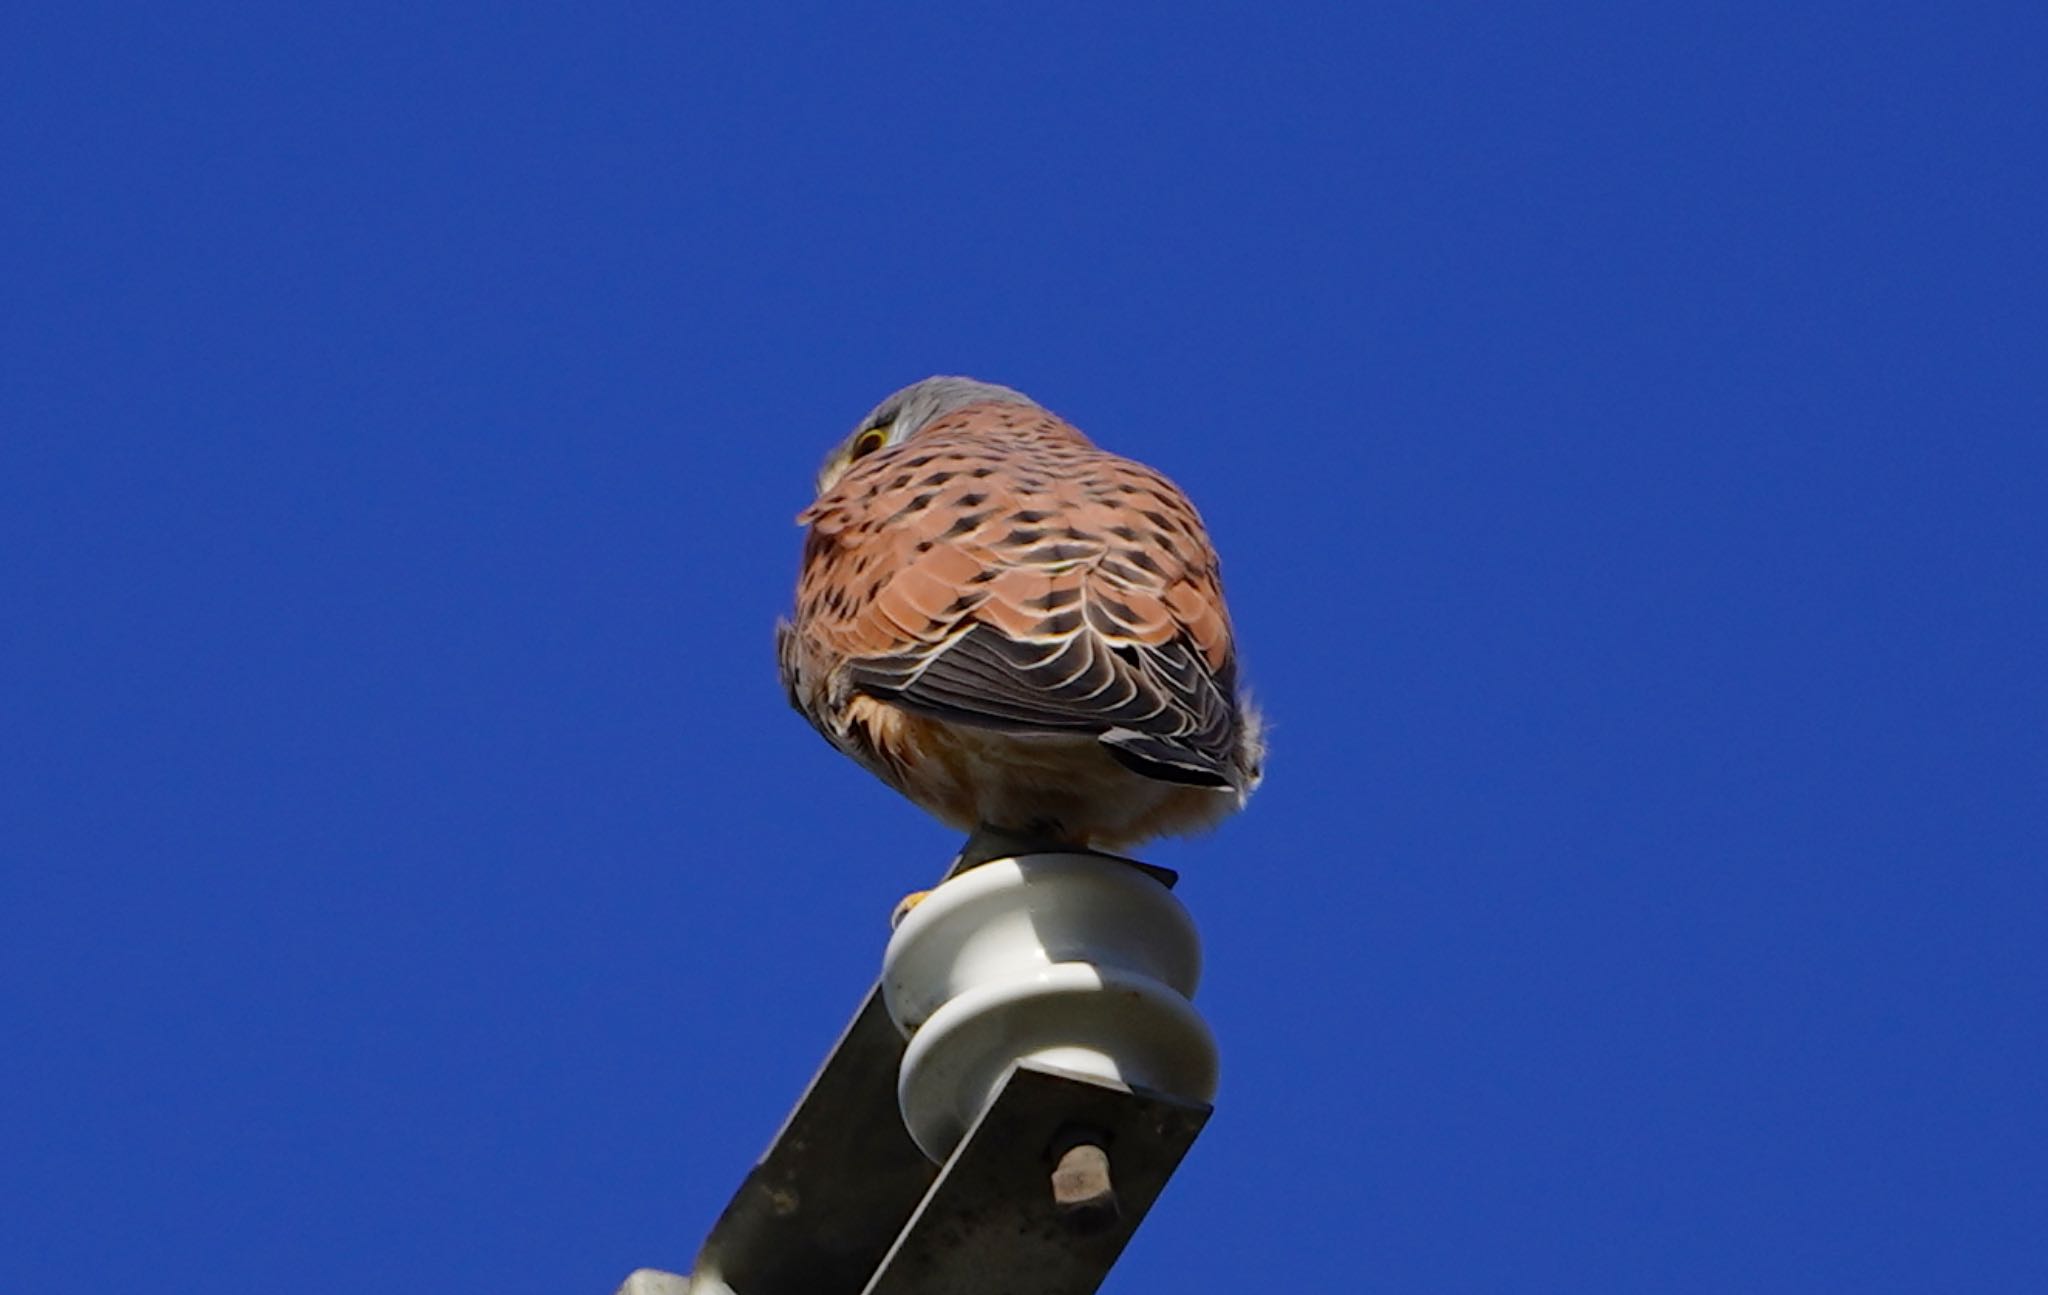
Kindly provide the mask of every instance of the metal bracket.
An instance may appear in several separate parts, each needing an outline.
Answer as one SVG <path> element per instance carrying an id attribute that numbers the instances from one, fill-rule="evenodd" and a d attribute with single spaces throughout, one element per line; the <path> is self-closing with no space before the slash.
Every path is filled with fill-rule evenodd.
<path id="1" fill-rule="evenodd" d="M 943 1165 L 935 1167 L 911 1139 L 899 1110 L 897 1086 L 906 1046 L 877 988 L 871 990 L 763 1157 L 745 1179 L 703 1243 L 688 1289 L 696 1295 L 1084 1295 L 1095 1292 L 1208 1119 L 1210 1106 L 1034 1064 L 1015 1067 Z M 947 876 L 1012 852 L 1013 843 L 975 837 Z M 1178 875 L 1134 860 L 1119 859 L 1172 888 Z M 633 1281 L 673 1276 L 642 1271 Z"/>
<path id="2" fill-rule="evenodd" d="M 1097 1290 L 1205 1123 L 1211 1107 L 1028 1065 L 1014 1069 L 994 1102 L 967 1134 L 861 1295 L 1088 1295 Z M 1081 1192 L 1074 1200 L 1061 1201 L 1062 1178 L 1070 1170 Z M 1063 1141 L 1070 1153 L 1055 1154 Z M 1100 1196 L 1114 1186 L 1110 1202 Z"/>
<path id="3" fill-rule="evenodd" d="M 710 1232 L 695 1265 L 698 1278 L 722 1279 L 738 1295 L 854 1295 L 862 1290 L 939 1172 L 911 1140 L 897 1109 L 896 1076 L 905 1045 L 876 990 L 872 990 L 758 1164 L 750 1172 Z"/>
<path id="4" fill-rule="evenodd" d="M 942 1168 L 934 1167 L 908 1138 L 897 1108 L 894 1084 L 904 1045 L 875 992 L 871 993 L 772 1144 L 718 1220 L 698 1257 L 695 1291 L 769 1295 L 1085 1295 L 1097 1289 L 1208 1118 L 1211 1107 L 1035 1066 L 1018 1067 Z M 1063 1203 L 1054 1173 L 1062 1168 L 1082 1171 L 1066 1187 L 1080 1194 Z M 1103 1163 L 1078 1164 L 1069 1150 L 1098 1147 Z M 1106 1204 L 1092 1188 L 1114 1193 Z"/>

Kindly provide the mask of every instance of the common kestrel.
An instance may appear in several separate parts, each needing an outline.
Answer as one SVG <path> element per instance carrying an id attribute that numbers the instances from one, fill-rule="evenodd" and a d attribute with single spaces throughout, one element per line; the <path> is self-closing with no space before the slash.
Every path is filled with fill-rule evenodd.
<path id="1" fill-rule="evenodd" d="M 1259 716 L 1237 690 L 1237 664 L 1214 551 L 1192 503 L 1153 469 L 1099 449 L 1080 431 L 1015 390 L 962 377 L 934 377 L 900 390 L 879 404 L 823 464 L 815 502 L 796 519 L 808 528 L 793 620 L 778 625 L 778 661 L 792 704 L 835 746 L 948 825 L 1056 846 L 1127 848 L 1157 835 L 1201 831 L 1240 808 L 1259 781 L 1263 749 Z"/>

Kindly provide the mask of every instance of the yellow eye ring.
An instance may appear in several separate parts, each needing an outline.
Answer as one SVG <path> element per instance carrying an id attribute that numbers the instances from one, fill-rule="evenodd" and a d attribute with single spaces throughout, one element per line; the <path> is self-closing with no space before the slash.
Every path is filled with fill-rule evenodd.
<path id="1" fill-rule="evenodd" d="M 864 431 L 853 441 L 849 454 L 849 460 L 857 460 L 884 447 L 888 440 L 888 432 L 885 428 L 876 427 Z"/>

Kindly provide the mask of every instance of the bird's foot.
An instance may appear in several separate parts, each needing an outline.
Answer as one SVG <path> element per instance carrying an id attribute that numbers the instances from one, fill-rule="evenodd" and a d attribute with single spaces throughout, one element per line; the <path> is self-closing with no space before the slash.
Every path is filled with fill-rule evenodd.
<path id="1" fill-rule="evenodd" d="M 921 890 L 905 895 L 895 907 L 890 918 L 890 925 L 892 930 L 896 929 L 912 910 L 930 896 L 931 890 Z"/>
<path id="2" fill-rule="evenodd" d="M 1022 828 L 1004 828 L 983 823 L 969 835 L 947 876 L 954 876 L 987 862 L 1037 853 L 1085 850 L 1086 846 L 1073 840 L 1057 822 L 1043 821 L 1029 824 Z"/>
<path id="3" fill-rule="evenodd" d="M 984 863 L 1038 853 L 1093 852 L 1084 842 L 1075 840 L 1056 820 L 1032 821 L 1022 828 L 1005 828 L 982 823 L 971 834 L 945 876 L 949 879 Z M 905 896 L 896 906 L 891 917 L 891 929 L 895 929 L 914 908 L 931 894 L 931 890 L 921 890 Z"/>

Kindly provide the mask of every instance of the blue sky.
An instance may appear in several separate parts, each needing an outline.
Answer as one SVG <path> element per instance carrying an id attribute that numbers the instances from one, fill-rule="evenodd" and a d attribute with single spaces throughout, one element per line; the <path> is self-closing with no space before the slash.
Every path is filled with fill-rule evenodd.
<path id="1" fill-rule="evenodd" d="M 817 459 L 877 397 L 930 372 L 1015 384 L 1186 487 L 1218 537 L 1251 682 L 1276 723 L 1268 786 L 1214 837 L 1158 845 L 1209 944 L 1201 1003 L 1224 1047 L 1219 1111 L 1107 1290 L 2024 1291 L 2048 1288 L 2043 918 L 2048 912 L 2048 397 L 2042 10 L 2026 5 L 143 6 L 13 8 L 0 23 L 0 280 L 0 657 L 9 771 L 0 783 L 0 1290 L 114 1281 L 157 1289 L 605 1291 L 635 1265 L 682 1267 L 874 974 L 895 898 L 940 871 L 956 841 L 831 752 L 782 704 L 770 651 Z"/>

